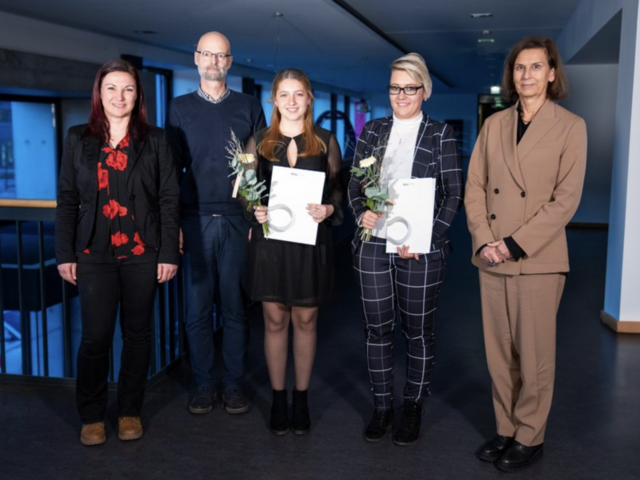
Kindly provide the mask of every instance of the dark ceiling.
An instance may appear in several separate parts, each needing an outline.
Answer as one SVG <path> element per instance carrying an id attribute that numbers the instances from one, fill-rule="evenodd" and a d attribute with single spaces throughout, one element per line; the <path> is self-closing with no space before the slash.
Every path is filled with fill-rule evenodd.
<path id="1" fill-rule="evenodd" d="M 192 52 L 200 34 L 212 30 L 220 30 L 231 39 L 235 63 L 271 72 L 287 67 L 302 68 L 313 80 L 358 92 L 381 91 L 388 81 L 388 67 L 391 61 L 402 54 L 402 50 L 418 52 L 424 56 L 435 77 L 435 90 L 439 92 L 488 92 L 490 86 L 499 82 L 504 57 L 510 46 L 526 35 L 533 34 L 556 38 L 578 5 L 579 0 L 455 0 L 441 1 L 421 0 L 181 0 L 111 0 L 104 2 L 85 0 L 0 0 L 0 10 L 75 28 L 186 53 Z M 167 65 L 173 68 L 191 68 L 191 57 L 186 54 L 181 65 Z M 472 18 L 473 13 L 491 13 L 492 17 Z M 162 63 L 161 57 L 150 61 Z"/>

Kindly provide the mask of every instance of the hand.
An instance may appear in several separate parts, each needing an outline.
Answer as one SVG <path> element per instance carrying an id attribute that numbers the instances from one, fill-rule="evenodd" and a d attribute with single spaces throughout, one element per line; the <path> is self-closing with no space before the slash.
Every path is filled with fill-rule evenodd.
<path id="1" fill-rule="evenodd" d="M 168 281 L 172 279 L 176 274 L 178 270 L 178 265 L 159 263 L 157 266 L 157 279 L 158 283 L 163 283 Z"/>
<path id="2" fill-rule="evenodd" d="M 512 256 L 512 255 L 503 239 L 499 241 L 490 243 L 489 242 L 488 246 L 494 247 L 497 251 L 501 258 L 505 261 L 513 257 Z"/>
<path id="3" fill-rule="evenodd" d="M 266 206 L 254 206 L 254 213 L 257 221 L 261 224 L 263 224 L 267 222 L 268 218 L 268 207 Z"/>
<path id="4" fill-rule="evenodd" d="M 404 259 L 409 259 L 413 258 L 417 261 L 419 258 L 419 254 L 415 253 L 409 253 L 409 248 L 411 248 L 407 245 L 403 245 L 402 247 L 397 247 L 397 252 L 400 257 Z"/>
<path id="5" fill-rule="evenodd" d="M 77 285 L 77 274 L 76 276 L 77 268 L 77 263 L 64 263 L 57 266 L 60 275 L 64 280 L 74 285 Z"/>
<path id="6" fill-rule="evenodd" d="M 499 264 L 504 262 L 505 260 L 501 255 L 497 249 L 492 244 L 488 244 L 480 251 L 479 256 L 485 261 L 486 261 L 489 267 L 493 267 Z"/>
<path id="7" fill-rule="evenodd" d="M 183 250 L 184 245 L 183 234 L 181 227 L 179 230 L 179 252 L 182 256 L 184 253 L 184 248 Z"/>
<path id="8" fill-rule="evenodd" d="M 307 204 L 307 210 L 309 214 L 313 219 L 316 223 L 320 223 L 330 216 L 334 213 L 334 209 L 333 205 L 315 204 Z"/>
<path id="9" fill-rule="evenodd" d="M 382 213 L 376 213 L 368 209 L 362 216 L 360 220 L 360 226 L 371 230 L 374 229 L 378 219 L 382 217 Z"/>

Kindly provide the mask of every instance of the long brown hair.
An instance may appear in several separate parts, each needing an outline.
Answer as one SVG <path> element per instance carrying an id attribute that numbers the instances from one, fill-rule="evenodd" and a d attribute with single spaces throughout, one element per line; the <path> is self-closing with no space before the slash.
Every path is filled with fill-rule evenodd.
<path id="1" fill-rule="evenodd" d="M 508 55 L 505 64 L 502 82 L 502 97 L 508 100 L 516 100 L 519 96 L 514 83 L 514 75 L 513 71 L 517 57 L 523 50 L 532 49 L 540 49 L 545 51 L 550 68 L 555 69 L 555 79 L 547 85 L 547 97 L 552 101 L 560 100 L 567 97 L 569 93 L 569 84 L 564 69 L 562 60 L 558 49 L 554 41 L 548 38 L 532 36 L 528 36 L 514 45 Z"/>
<path id="2" fill-rule="evenodd" d="M 299 81 L 310 98 L 310 102 L 304 116 L 304 129 L 303 133 L 304 145 L 304 151 L 297 153 L 301 157 L 306 157 L 323 153 L 327 151 L 327 146 L 315 132 L 313 120 L 313 113 L 314 97 L 309 79 L 302 71 L 295 69 L 285 69 L 278 73 L 273 82 L 271 94 L 272 99 L 275 99 L 280 83 L 286 79 L 291 79 Z M 280 128 L 281 115 L 278 108 L 274 104 L 271 120 L 271 125 L 268 129 L 263 139 L 257 146 L 257 150 L 260 155 L 273 162 L 278 162 L 275 153 L 276 148 L 284 145 L 281 139 Z"/>
<path id="3" fill-rule="evenodd" d="M 104 112 L 100 90 L 105 76 L 113 72 L 124 72 L 129 74 L 134 78 L 136 86 L 136 100 L 129 124 L 129 131 L 135 138 L 140 139 L 145 137 L 148 131 L 147 120 L 147 112 L 142 85 L 138 72 L 127 60 L 115 59 L 107 62 L 99 69 L 96 75 L 93 86 L 91 104 L 91 110 L 86 134 L 97 137 L 102 140 L 109 138 L 109 121 Z"/>

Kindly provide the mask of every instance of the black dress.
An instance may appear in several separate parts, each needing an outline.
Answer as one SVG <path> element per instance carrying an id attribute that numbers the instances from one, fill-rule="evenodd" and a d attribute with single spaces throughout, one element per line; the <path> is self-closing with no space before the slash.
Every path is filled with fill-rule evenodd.
<path id="1" fill-rule="evenodd" d="M 304 142 L 302 134 L 293 138 L 281 136 L 282 144 L 276 148 L 275 152 L 278 162 L 273 162 L 257 154 L 257 175 L 259 180 L 265 180 L 269 190 L 273 166 L 277 166 L 326 172 L 322 203 L 334 205 L 334 214 L 318 225 L 316 245 L 310 245 L 265 239 L 261 225 L 253 225 L 248 257 L 248 292 L 252 300 L 276 302 L 289 306 L 306 307 L 318 306 L 332 296 L 334 284 L 334 256 L 331 232 L 331 226 L 341 224 L 343 219 L 341 205 L 343 190 L 340 179 L 341 163 L 340 148 L 333 134 L 326 130 L 316 127 L 316 133 L 327 146 L 327 152 L 307 157 L 298 156 L 295 167 L 290 167 L 287 157 L 287 149 L 291 141 L 295 141 L 299 152 L 304 151 Z M 255 144 L 259 145 L 266 132 L 266 128 L 256 134 Z M 262 203 L 268 205 L 268 196 Z"/>

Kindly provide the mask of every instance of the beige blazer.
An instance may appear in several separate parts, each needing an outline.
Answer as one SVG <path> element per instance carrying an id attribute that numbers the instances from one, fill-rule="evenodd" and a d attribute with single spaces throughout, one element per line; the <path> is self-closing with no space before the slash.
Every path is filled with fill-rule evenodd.
<path id="1" fill-rule="evenodd" d="M 472 153 L 466 185 L 465 205 L 473 246 L 472 262 L 479 268 L 486 269 L 490 267 L 475 253 L 485 244 L 511 236 L 527 255 L 518 261 L 509 260 L 490 269 L 494 273 L 512 275 L 569 272 L 569 264 L 565 228 L 578 207 L 582 191 L 586 165 L 587 141 L 585 121 L 548 99 L 538 112 L 518 145 L 517 143 L 517 115 L 516 106 L 492 115 L 484 124 Z"/>

